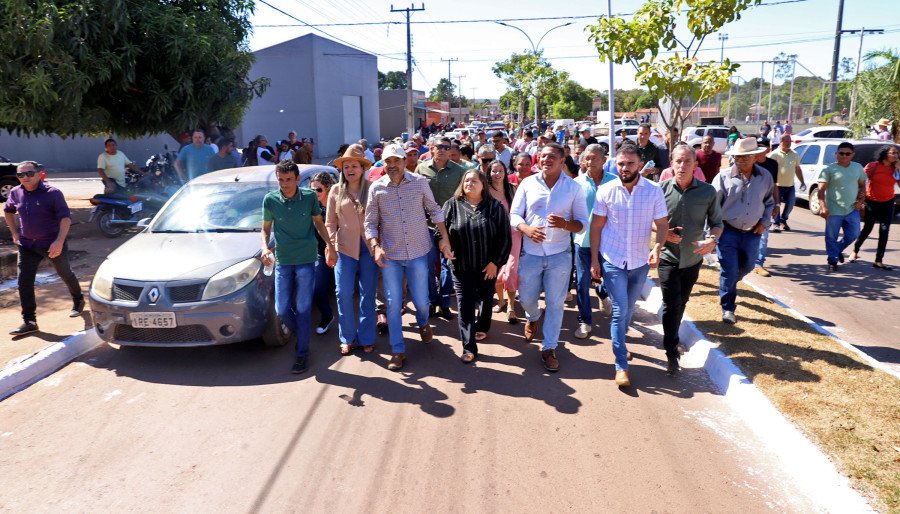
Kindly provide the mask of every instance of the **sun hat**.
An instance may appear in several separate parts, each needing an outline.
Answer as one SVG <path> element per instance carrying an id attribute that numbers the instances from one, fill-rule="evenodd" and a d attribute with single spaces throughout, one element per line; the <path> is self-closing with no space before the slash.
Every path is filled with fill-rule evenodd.
<path id="1" fill-rule="evenodd" d="M 891 124 L 891 120 L 888 120 L 887 118 L 883 118 L 879 120 L 877 124 L 879 126 L 887 126 Z"/>
<path id="2" fill-rule="evenodd" d="M 382 160 L 386 161 L 389 157 L 394 157 L 405 160 L 406 158 L 406 154 L 401 146 L 397 144 L 392 144 L 385 148 L 382 154 Z"/>
<path id="3" fill-rule="evenodd" d="M 361 164 L 364 170 L 366 170 L 372 166 L 372 162 L 366 158 L 361 146 L 357 144 L 354 144 L 349 146 L 341 157 L 334 160 L 333 163 L 334 167 L 340 170 L 342 167 L 344 162 L 348 160 L 356 160 Z"/>
<path id="4" fill-rule="evenodd" d="M 729 151 L 725 152 L 725 155 L 735 156 L 750 155 L 755 155 L 764 152 L 765 149 L 759 147 L 756 137 L 749 137 L 738 140 L 736 143 Z"/>

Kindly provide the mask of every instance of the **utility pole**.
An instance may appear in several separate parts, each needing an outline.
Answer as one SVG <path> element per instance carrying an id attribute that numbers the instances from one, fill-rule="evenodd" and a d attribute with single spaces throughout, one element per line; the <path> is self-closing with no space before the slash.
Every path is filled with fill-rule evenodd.
<path id="1" fill-rule="evenodd" d="M 442 62 L 448 62 L 448 74 L 447 78 L 448 84 L 448 112 L 448 125 L 450 122 L 450 115 L 452 112 L 452 101 L 453 85 L 451 73 L 451 65 L 453 61 L 458 61 L 458 58 L 453 58 L 445 59 L 441 58 Z"/>
<path id="2" fill-rule="evenodd" d="M 609 63 L 609 85 L 608 94 L 609 124 L 608 136 L 609 158 L 615 158 L 615 145 L 616 141 L 614 124 L 615 120 L 614 82 L 613 63 L 612 55 L 610 56 Z M 611 0 L 607 0 L 608 17 L 611 18 L 613 14 L 611 6 Z M 538 130 L 540 127 L 537 118 L 536 123 Z"/>
<path id="3" fill-rule="evenodd" d="M 764 79 L 764 67 L 765 61 L 761 61 L 761 70 L 759 87 L 758 94 L 758 99 L 755 112 L 756 118 L 756 123 L 759 124 L 760 122 L 760 106 L 761 102 L 762 90 Z"/>
<path id="4" fill-rule="evenodd" d="M 413 102 L 412 75 L 411 40 L 411 33 L 410 16 L 412 12 L 426 10 L 423 2 L 420 8 L 415 8 L 413 3 L 409 8 L 399 9 L 395 9 L 391 4 L 391 12 L 405 12 L 406 17 L 407 39 L 407 50 L 406 54 L 407 60 L 406 78 L 407 84 L 407 96 L 406 100 L 407 120 L 407 131 L 410 138 L 415 131 L 415 126 Z"/>
<path id="5" fill-rule="evenodd" d="M 767 120 L 771 120 L 772 116 L 772 103 L 774 91 L 774 83 L 776 63 L 774 60 L 772 63 L 772 78 L 770 84 L 770 90 L 767 111 Z"/>
<path id="6" fill-rule="evenodd" d="M 726 33 L 721 33 L 717 36 L 721 43 L 720 54 L 720 63 L 721 65 L 724 59 L 724 45 L 726 40 L 728 40 L 728 34 Z"/>
<path id="7" fill-rule="evenodd" d="M 844 0 L 839 0 L 839 9 L 835 37 L 832 65 L 830 83 L 830 90 L 828 106 L 830 112 L 833 112 L 835 107 L 837 78 L 840 48 L 840 43 L 842 32 L 842 24 L 844 5 Z"/>
<path id="8" fill-rule="evenodd" d="M 462 107 L 461 102 L 458 107 L 457 126 L 461 126 L 462 118 Z M 456 75 L 458 85 L 458 89 L 460 92 L 460 100 L 462 96 L 461 78 L 465 78 L 465 76 Z"/>
<path id="9" fill-rule="evenodd" d="M 854 78 L 858 77 L 859 73 L 862 56 L 864 34 L 871 33 L 879 34 L 884 33 L 884 29 L 867 29 L 863 27 L 858 31 L 860 34 L 860 38 L 855 77 Z M 849 114 L 849 122 L 852 127 L 854 121 L 858 90 L 858 81 L 854 80 L 854 84 L 851 97 L 851 104 Z M 845 33 L 853 33 L 858 32 L 855 30 L 846 30 Z"/>
<path id="10" fill-rule="evenodd" d="M 786 118 L 789 122 L 792 118 L 792 106 L 794 90 L 794 86 L 796 66 L 796 59 L 792 59 L 792 73 L 790 93 L 789 100 L 787 117 Z"/>

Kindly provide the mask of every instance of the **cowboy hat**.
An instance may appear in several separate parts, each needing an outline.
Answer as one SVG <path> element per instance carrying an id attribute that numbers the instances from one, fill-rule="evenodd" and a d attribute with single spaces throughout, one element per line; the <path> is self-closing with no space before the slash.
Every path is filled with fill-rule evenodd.
<path id="1" fill-rule="evenodd" d="M 729 151 L 725 152 L 725 155 L 735 156 L 748 155 L 754 155 L 767 151 L 763 148 L 759 148 L 756 137 L 747 137 L 738 140 L 734 146 Z"/>
<path id="2" fill-rule="evenodd" d="M 372 162 L 366 158 L 361 146 L 357 144 L 349 145 L 342 157 L 333 160 L 333 166 L 339 170 L 342 168 L 344 162 L 348 160 L 356 160 L 361 164 L 364 170 L 366 170 L 372 166 Z"/>
<path id="3" fill-rule="evenodd" d="M 886 118 L 881 118 L 877 123 L 878 126 L 887 126 L 891 124 L 891 121 Z"/>

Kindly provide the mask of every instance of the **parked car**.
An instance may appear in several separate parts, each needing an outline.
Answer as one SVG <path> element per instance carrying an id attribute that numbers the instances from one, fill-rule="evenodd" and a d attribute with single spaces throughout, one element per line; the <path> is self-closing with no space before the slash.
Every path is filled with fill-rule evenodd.
<path id="1" fill-rule="evenodd" d="M 714 152 L 724 153 L 727 149 L 729 127 L 722 125 L 699 125 L 683 128 L 681 140 L 685 142 L 694 149 L 700 149 L 702 140 L 706 135 L 712 135 L 714 138 Z"/>
<path id="2" fill-rule="evenodd" d="M 614 120 L 614 131 L 617 132 L 626 127 L 637 127 L 641 124 L 636 120 L 632 118 L 622 118 Z M 591 126 L 593 136 L 608 135 L 608 128 L 609 124 L 607 120 L 603 120 Z"/>
<path id="3" fill-rule="evenodd" d="M 5 203 L 11 189 L 20 184 L 16 176 L 16 168 L 20 163 L 11 161 L 5 157 L 0 156 L 0 202 Z M 38 164 L 38 169 L 42 180 L 46 180 L 46 171 L 44 165 Z"/>
<path id="4" fill-rule="evenodd" d="M 260 259 L 259 241 L 262 219 L 262 200 L 267 193 L 278 188 L 273 165 L 217 171 L 198 177 L 182 187 L 153 219 L 145 223 L 146 228 L 109 255 L 95 274 L 89 293 L 93 324 L 102 339 L 121 345 L 157 346 L 198 346 L 231 343 L 261 337 L 267 345 L 280 346 L 287 343 L 288 337 L 274 310 L 274 277 L 266 273 Z M 326 171 L 337 177 L 335 168 L 318 165 L 301 165 L 300 185 L 305 187 L 316 173 Z"/>
<path id="5" fill-rule="evenodd" d="M 808 203 L 810 211 L 817 216 L 820 211 L 817 182 L 822 169 L 828 165 L 836 162 L 836 153 L 840 140 L 825 139 L 801 143 L 793 149 L 800 155 L 800 165 L 807 188 L 805 196 L 798 194 L 798 199 L 805 199 Z M 859 163 L 864 166 L 875 159 L 878 151 L 886 142 L 871 140 L 850 140 L 856 150 L 852 161 Z M 900 189 L 895 184 L 895 213 L 900 209 Z M 795 178 L 795 186 L 799 192 L 800 181 Z M 900 148 L 900 145 L 894 144 L 894 146 Z"/>
<path id="6" fill-rule="evenodd" d="M 792 135 L 792 141 L 794 145 L 807 141 L 818 139 L 845 139 L 851 135 L 851 131 L 848 127 L 839 125 L 828 125 L 830 126 L 813 127 L 806 129 L 796 134 Z"/>

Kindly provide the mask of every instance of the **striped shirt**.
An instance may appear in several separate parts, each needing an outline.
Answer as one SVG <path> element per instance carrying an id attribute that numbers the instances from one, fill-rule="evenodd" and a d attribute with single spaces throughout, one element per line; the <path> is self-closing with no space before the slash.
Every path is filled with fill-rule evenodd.
<path id="1" fill-rule="evenodd" d="M 667 217 L 667 207 L 662 189 L 655 183 L 644 177 L 639 177 L 630 194 L 619 178 L 601 186 L 598 190 L 593 215 L 608 218 L 601 232 L 600 253 L 607 262 L 621 269 L 635 269 L 648 264 L 652 228 L 655 220 Z"/>
<path id="2" fill-rule="evenodd" d="M 481 271 L 490 263 L 494 263 L 499 268 L 506 264 L 510 253 L 512 242 L 509 218 L 503 205 L 493 198 L 483 201 L 474 208 L 465 200 L 451 198 L 442 206 L 451 247 L 456 258 L 451 263 L 454 271 Z"/>
<path id="3" fill-rule="evenodd" d="M 431 233 L 428 228 L 429 217 L 434 223 L 444 222 L 444 215 L 440 207 L 435 201 L 427 179 L 406 171 L 403 178 L 399 184 L 392 183 L 390 177 L 386 175 L 371 184 L 364 221 L 366 240 L 377 238 L 388 259 L 395 260 L 411 260 L 427 254 L 433 246 Z"/>

